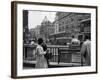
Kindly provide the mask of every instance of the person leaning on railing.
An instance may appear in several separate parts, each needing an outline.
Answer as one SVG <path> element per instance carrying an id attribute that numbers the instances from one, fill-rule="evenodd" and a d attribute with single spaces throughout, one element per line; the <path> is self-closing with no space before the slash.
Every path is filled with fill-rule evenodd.
<path id="1" fill-rule="evenodd" d="M 43 56 L 46 58 L 48 66 L 49 66 L 49 59 L 53 57 L 52 53 L 49 53 L 49 50 L 47 50 L 47 46 L 46 43 L 43 43 L 42 46 L 44 51 L 46 51 L 46 54 Z"/>
<path id="2" fill-rule="evenodd" d="M 35 68 L 47 68 L 48 67 L 46 58 L 44 56 L 46 53 L 46 51 L 44 51 L 42 46 L 43 42 L 43 39 L 41 38 L 38 39 L 38 44 L 36 48 L 36 63 Z"/>

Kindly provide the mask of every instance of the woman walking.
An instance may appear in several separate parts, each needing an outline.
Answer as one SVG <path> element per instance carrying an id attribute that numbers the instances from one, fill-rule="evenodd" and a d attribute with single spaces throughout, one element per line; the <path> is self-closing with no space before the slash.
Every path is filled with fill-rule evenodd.
<path id="1" fill-rule="evenodd" d="M 47 62 L 44 56 L 46 53 L 46 51 L 44 51 L 42 46 L 43 42 L 43 39 L 41 38 L 38 39 L 38 44 L 36 50 L 36 63 L 35 68 L 47 68 L 48 67 Z"/>

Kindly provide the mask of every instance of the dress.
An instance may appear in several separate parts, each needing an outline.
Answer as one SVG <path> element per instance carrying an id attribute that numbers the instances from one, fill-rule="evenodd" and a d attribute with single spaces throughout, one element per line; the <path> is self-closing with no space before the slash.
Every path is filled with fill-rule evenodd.
<path id="1" fill-rule="evenodd" d="M 45 53 L 46 55 L 46 52 L 44 52 L 42 46 L 40 45 L 38 45 L 36 49 L 36 63 L 35 68 L 47 68 L 48 67 L 47 62 L 44 56 Z"/>
<path id="2" fill-rule="evenodd" d="M 83 44 L 81 49 L 81 53 L 84 57 L 85 59 L 85 64 L 86 66 L 90 66 L 91 64 L 91 41 L 90 40 L 86 40 Z"/>

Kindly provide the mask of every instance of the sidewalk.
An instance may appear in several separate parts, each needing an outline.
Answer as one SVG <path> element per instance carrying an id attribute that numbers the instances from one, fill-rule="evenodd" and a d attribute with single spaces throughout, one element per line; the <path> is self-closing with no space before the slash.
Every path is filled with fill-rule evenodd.
<path id="1" fill-rule="evenodd" d="M 62 67 L 74 67 L 78 66 L 78 67 L 82 65 L 79 63 L 68 63 L 60 62 L 58 65 L 58 62 L 50 62 L 49 64 L 49 68 L 53 68 Z M 34 68 L 36 63 L 36 61 L 32 61 L 24 60 L 23 63 L 25 64 L 23 64 L 26 70 L 27 67 Z"/>

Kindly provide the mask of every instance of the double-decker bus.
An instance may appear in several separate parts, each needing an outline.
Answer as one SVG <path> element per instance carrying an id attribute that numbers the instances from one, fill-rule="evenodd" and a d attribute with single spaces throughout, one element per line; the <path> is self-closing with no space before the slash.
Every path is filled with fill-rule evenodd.
<path id="1" fill-rule="evenodd" d="M 55 45 L 66 45 L 66 43 L 70 43 L 71 41 L 71 35 L 67 33 L 63 32 L 61 32 L 59 33 L 50 35 L 49 38 L 50 38 L 50 42 Z"/>

